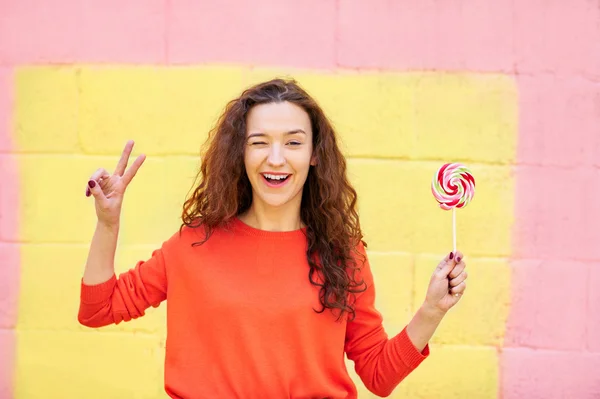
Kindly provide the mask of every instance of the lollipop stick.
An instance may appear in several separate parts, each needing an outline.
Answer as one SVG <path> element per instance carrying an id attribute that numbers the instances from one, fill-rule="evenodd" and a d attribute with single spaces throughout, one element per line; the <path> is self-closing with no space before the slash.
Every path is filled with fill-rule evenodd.
<path id="1" fill-rule="evenodd" d="M 453 250 L 455 254 L 456 252 L 456 213 L 455 208 L 452 208 L 452 214 L 453 232 Z"/>

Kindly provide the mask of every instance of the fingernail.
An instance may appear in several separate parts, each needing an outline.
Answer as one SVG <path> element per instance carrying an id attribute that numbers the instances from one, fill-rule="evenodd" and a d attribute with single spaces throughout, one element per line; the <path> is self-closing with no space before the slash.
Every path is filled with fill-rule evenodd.
<path id="1" fill-rule="evenodd" d="M 452 260 L 454 256 L 453 252 L 450 252 L 449 257 L 450 260 Z"/>
<path id="2" fill-rule="evenodd" d="M 456 262 L 459 263 L 460 263 L 461 259 L 460 255 L 459 257 L 456 258 Z"/>
<path id="3" fill-rule="evenodd" d="M 89 188 L 86 188 L 86 197 L 89 197 L 91 194 L 91 192 Z"/>
<path id="4" fill-rule="evenodd" d="M 94 188 L 96 184 L 97 183 L 93 180 L 89 180 L 88 185 L 90 188 Z"/>

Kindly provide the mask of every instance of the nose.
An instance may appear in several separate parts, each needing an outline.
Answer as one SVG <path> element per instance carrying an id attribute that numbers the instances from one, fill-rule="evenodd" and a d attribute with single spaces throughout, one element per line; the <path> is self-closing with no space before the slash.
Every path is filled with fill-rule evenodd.
<path id="1" fill-rule="evenodd" d="M 271 166 L 283 166 L 285 163 L 285 158 L 282 150 L 280 146 L 281 145 L 272 145 L 270 148 L 269 154 L 267 159 L 267 163 Z"/>

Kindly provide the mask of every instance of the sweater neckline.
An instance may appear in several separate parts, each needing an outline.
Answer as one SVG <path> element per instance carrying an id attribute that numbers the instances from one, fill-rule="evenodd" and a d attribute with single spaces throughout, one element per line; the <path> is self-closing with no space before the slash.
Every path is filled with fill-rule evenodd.
<path id="1" fill-rule="evenodd" d="M 306 234 L 306 227 L 294 230 L 288 231 L 271 231 L 259 229 L 251 226 L 242 221 L 238 216 L 233 218 L 234 227 L 243 233 L 259 237 L 263 237 L 277 239 L 284 239 L 305 238 Z"/>

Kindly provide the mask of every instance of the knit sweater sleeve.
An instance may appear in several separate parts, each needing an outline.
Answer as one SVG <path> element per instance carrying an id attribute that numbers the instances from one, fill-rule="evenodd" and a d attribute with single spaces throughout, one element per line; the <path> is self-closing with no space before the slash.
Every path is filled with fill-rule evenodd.
<path id="1" fill-rule="evenodd" d="M 405 328 L 390 340 L 382 325 L 382 316 L 375 307 L 375 289 L 371 269 L 362 243 L 359 247 L 359 252 L 365 256 L 365 261 L 356 280 L 363 279 L 367 286 L 365 291 L 356 295 L 354 306 L 356 314 L 354 320 L 348 321 L 346 335 L 345 350 L 348 358 L 354 362 L 356 371 L 368 390 L 377 395 L 383 397 L 390 395 L 399 383 L 415 369 L 429 354 L 429 345 L 420 353 L 410 340 Z"/>
<path id="2" fill-rule="evenodd" d="M 100 327 L 112 324 L 116 324 L 143 316 L 149 307 L 158 307 L 162 301 L 166 299 L 167 291 L 167 279 L 165 254 L 175 244 L 176 236 L 165 242 L 160 248 L 153 251 L 151 257 L 145 261 L 140 261 L 131 269 L 119 275 L 113 275 L 108 281 L 95 285 L 86 285 L 81 280 L 80 289 L 80 304 L 78 316 L 78 321 L 83 325 L 90 327 Z"/>

